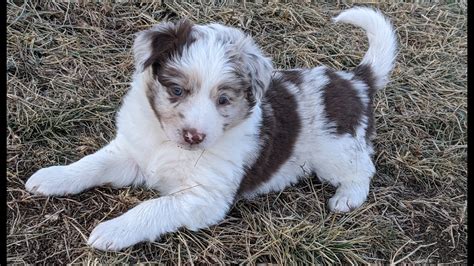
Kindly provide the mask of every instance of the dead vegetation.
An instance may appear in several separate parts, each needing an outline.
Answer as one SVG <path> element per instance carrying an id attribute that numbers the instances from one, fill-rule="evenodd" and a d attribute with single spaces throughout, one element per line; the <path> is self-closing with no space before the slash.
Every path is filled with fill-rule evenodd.
<path id="1" fill-rule="evenodd" d="M 75 196 L 50 198 L 33 196 L 24 190 L 24 181 L 40 167 L 70 163 L 98 149 L 114 136 L 114 115 L 123 95 L 127 91 L 133 69 L 131 49 L 134 33 L 161 21 L 187 16 L 197 23 L 216 21 L 239 27 L 252 34 L 267 53 L 272 56 L 277 68 L 309 67 L 325 64 L 338 69 L 350 69 L 360 61 L 367 48 L 366 36 L 358 29 L 345 25 L 332 25 L 328 19 L 347 6 L 294 4 L 199 5 L 190 3 L 154 4 L 72 4 L 44 1 L 39 4 L 9 2 L 7 24 L 8 74 L 8 160 L 7 164 L 8 200 L 8 263 L 66 263 L 77 262 L 98 263 L 129 262 L 196 263 L 289 263 L 390 262 L 467 262 L 466 184 L 467 180 L 467 17 L 465 5 L 378 4 L 395 23 L 400 42 L 400 52 L 391 83 L 377 94 L 375 102 L 377 133 L 375 158 L 378 172 L 373 181 L 368 202 L 356 211 L 345 215 L 329 213 L 325 202 L 335 190 L 310 178 L 283 192 L 237 203 L 223 222 L 208 229 L 195 232 L 184 230 L 163 236 L 158 242 L 141 244 L 118 253 L 109 253 L 93 250 L 86 245 L 87 236 L 99 222 L 119 215 L 144 200 L 158 196 L 156 192 L 138 188 L 97 188 Z"/>

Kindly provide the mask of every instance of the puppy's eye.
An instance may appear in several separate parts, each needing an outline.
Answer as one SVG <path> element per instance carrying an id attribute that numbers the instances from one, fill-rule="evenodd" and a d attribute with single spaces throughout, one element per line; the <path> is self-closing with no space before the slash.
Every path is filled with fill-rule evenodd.
<path id="1" fill-rule="evenodd" d="M 230 99 L 226 96 L 224 95 L 220 95 L 222 96 L 219 96 L 218 100 L 218 104 L 221 105 L 226 105 L 230 103 L 229 100 Z"/>
<path id="2" fill-rule="evenodd" d="M 178 96 L 182 96 L 183 94 L 183 89 L 181 87 L 175 86 L 170 89 L 172 90 L 170 90 L 173 95 Z"/>

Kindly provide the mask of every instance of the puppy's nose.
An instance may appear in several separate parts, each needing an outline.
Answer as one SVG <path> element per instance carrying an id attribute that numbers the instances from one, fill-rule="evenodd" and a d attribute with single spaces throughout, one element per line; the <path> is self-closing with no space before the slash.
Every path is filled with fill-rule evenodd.
<path id="1" fill-rule="evenodd" d="M 204 139 L 206 135 L 202 133 L 198 133 L 196 129 L 192 128 L 190 129 L 183 129 L 183 137 L 186 142 L 190 144 L 197 144 L 201 143 Z"/>

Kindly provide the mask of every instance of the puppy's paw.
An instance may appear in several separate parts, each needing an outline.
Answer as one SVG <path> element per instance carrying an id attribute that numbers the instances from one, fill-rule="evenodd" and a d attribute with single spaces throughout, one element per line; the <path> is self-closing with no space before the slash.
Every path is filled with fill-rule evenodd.
<path id="1" fill-rule="evenodd" d="M 25 185 L 26 190 L 31 193 L 49 196 L 50 195 L 60 195 L 71 194 L 80 192 L 81 189 L 77 187 L 77 180 L 72 180 L 76 178 L 68 171 L 67 166 L 51 166 L 53 167 L 44 168 L 39 170 L 30 177 L 27 181 Z"/>
<path id="2" fill-rule="evenodd" d="M 144 232 L 139 230 L 136 226 L 133 225 L 133 221 L 127 221 L 121 217 L 120 217 L 104 222 L 100 223 L 92 232 L 88 240 L 88 245 L 100 250 L 107 251 L 118 251 L 125 248 L 146 240 L 146 239 L 142 236 Z"/>
<path id="3" fill-rule="evenodd" d="M 329 209 L 333 212 L 341 213 L 348 212 L 352 210 L 361 206 L 365 201 L 367 197 L 367 193 L 365 193 L 359 189 L 355 188 L 345 188 L 339 187 L 336 193 L 333 197 L 329 199 L 328 203 Z"/>

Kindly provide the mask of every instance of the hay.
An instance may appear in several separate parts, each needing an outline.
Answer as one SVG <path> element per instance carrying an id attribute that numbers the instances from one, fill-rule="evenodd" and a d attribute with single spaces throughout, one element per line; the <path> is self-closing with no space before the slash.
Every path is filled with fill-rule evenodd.
<path id="1" fill-rule="evenodd" d="M 394 20 L 400 40 L 400 52 L 392 81 L 387 88 L 377 94 L 375 105 L 378 137 L 375 142 L 377 173 L 373 180 L 368 201 L 361 209 L 345 215 L 329 213 L 325 203 L 335 190 L 310 178 L 280 193 L 260 197 L 252 201 L 239 201 L 220 224 L 198 232 L 184 230 L 163 236 L 159 242 L 141 244 L 118 253 L 102 252 L 86 247 L 86 239 L 93 228 L 101 221 L 115 217 L 144 200 L 157 196 L 156 192 L 140 188 L 97 188 L 75 196 L 46 198 L 29 195 L 24 189 L 25 180 L 41 167 L 70 163 L 98 149 L 114 136 L 114 115 L 122 97 L 127 90 L 133 68 L 131 53 L 133 34 L 163 20 L 187 16 L 199 23 L 217 21 L 242 28 L 253 35 L 279 68 L 308 67 L 324 64 L 340 69 L 350 69 L 360 61 L 367 48 L 366 38 L 360 30 L 346 25 L 331 25 L 328 18 L 347 6 L 286 4 L 220 6 L 172 3 L 162 7 L 156 4 L 71 4 L 46 1 L 41 4 L 9 2 L 8 7 L 7 73 L 8 77 L 8 154 L 7 171 L 8 237 L 8 263 L 135 262 L 191 263 L 255 263 L 264 262 L 287 263 L 392 262 L 467 262 L 467 224 L 466 220 L 467 146 L 467 58 L 466 5 L 379 4 L 380 8 Z"/>

